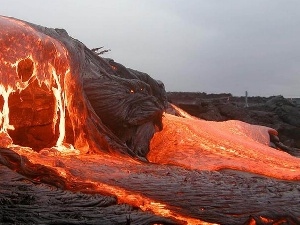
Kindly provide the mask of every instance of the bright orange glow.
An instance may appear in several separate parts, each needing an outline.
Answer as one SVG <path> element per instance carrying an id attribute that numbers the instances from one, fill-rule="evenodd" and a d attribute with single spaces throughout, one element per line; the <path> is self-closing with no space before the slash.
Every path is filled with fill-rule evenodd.
<path id="1" fill-rule="evenodd" d="M 259 218 L 260 218 L 263 223 L 270 224 L 273 222 L 274 222 L 274 220 L 260 216 Z"/>
<path id="2" fill-rule="evenodd" d="M 56 147 L 62 146 L 65 136 L 65 100 L 66 96 L 64 88 L 64 77 L 70 70 L 67 53 L 63 46 L 57 41 L 41 33 L 39 33 L 23 22 L 4 17 L 0 17 L 0 22 L 1 26 L 0 33 L 1 38 L 0 47 L 1 54 L 0 61 L 0 94 L 3 98 L 3 107 L 0 116 L 0 131 L 8 134 L 7 130 L 15 128 L 9 123 L 9 97 L 12 92 L 21 92 L 29 86 L 31 82 L 38 81 L 40 86 L 45 85 L 52 90 L 56 100 L 57 112 L 53 120 L 53 127 L 57 126 L 55 121 L 59 120 L 59 132 L 58 139 L 56 143 Z M 52 129 L 55 133 L 55 128 Z"/>
<path id="3" fill-rule="evenodd" d="M 189 169 L 208 170 L 233 169 L 242 171 L 246 171 L 271 177 L 290 180 L 300 180 L 300 159 L 292 156 L 287 153 L 269 147 L 269 132 L 276 134 L 276 131 L 267 127 L 252 125 L 239 121 L 214 122 L 201 120 L 193 118 L 181 118 L 166 114 L 163 119 L 164 129 L 155 135 L 151 142 L 151 150 L 148 155 L 148 159 L 152 162 L 163 164 L 169 164 L 178 165 Z"/>

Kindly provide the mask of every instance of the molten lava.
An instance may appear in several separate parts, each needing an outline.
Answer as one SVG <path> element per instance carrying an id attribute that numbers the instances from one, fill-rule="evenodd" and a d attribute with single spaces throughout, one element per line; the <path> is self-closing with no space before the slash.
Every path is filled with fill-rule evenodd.
<path id="1" fill-rule="evenodd" d="M 231 169 L 250 172 L 280 179 L 293 180 L 300 180 L 300 159 L 292 156 L 285 152 L 279 151 L 268 146 L 269 142 L 269 133 L 276 134 L 277 132 L 271 128 L 249 124 L 239 121 L 216 122 L 201 120 L 194 118 L 182 118 L 166 114 L 164 118 L 164 130 L 155 135 L 151 142 L 151 150 L 148 155 L 149 161 L 161 164 L 168 164 L 181 166 L 188 169 L 209 170 Z"/>
<path id="2" fill-rule="evenodd" d="M 25 175 L 35 174 L 34 178 L 57 184 L 56 180 L 62 180 L 63 187 L 73 190 L 106 193 L 117 196 L 118 200 L 165 217 L 171 218 L 183 224 L 210 224 L 203 221 L 202 217 L 207 218 L 210 209 L 205 201 L 197 200 L 201 194 L 197 191 L 202 187 L 198 177 L 211 170 L 212 179 L 217 179 L 218 171 L 225 169 L 250 172 L 278 179 L 300 181 L 300 159 L 269 147 L 269 133 L 278 134 L 275 130 L 265 127 L 251 125 L 239 121 L 211 122 L 196 119 L 183 112 L 178 113 L 183 117 L 178 117 L 162 113 L 166 105 L 166 95 L 162 83 L 154 80 L 147 75 L 127 68 L 110 60 L 103 59 L 88 49 L 81 43 L 73 39 L 63 30 L 45 28 L 7 17 L 0 17 L 0 162 Z M 53 173 L 37 175 L 40 165 L 50 168 Z M 224 202 L 227 207 L 233 207 L 236 202 Z M 226 199 L 228 194 L 227 190 L 222 190 Z M 155 130 L 161 130 L 153 136 Z M 191 204 L 192 211 L 186 204 Z M 133 158 L 144 159 L 144 162 Z M 146 156 L 151 163 L 145 161 Z M 222 186 L 218 184 L 214 188 Z"/>
<path id="3" fill-rule="evenodd" d="M 42 87 L 45 86 L 43 91 L 52 92 L 55 98 L 55 105 L 57 109 L 52 121 L 53 133 L 58 132 L 58 137 L 56 142 L 56 146 L 59 150 L 65 138 L 65 123 L 66 93 L 68 84 L 65 81 L 65 77 L 70 71 L 69 59 L 66 49 L 57 41 L 42 33 L 38 33 L 28 25 L 23 22 L 4 17 L 0 17 L 0 22 L 1 26 L 0 35 L 1 39 L 0 44 L 1 55 L 0 60 L 0 94 L 3 99 L 2 111 L 0 114 L 0 132 L 6 134 L 18 127 L 18 124 L 11 125 L 9 110 L 9 99 L 12 94 L 19 95 L 30 85 L 34 83 L 38 83 L 36 90 L 42 91 Z M 59 121 L 58 131 L 55 129 L 58 119 Z M 2 142 L 2 147 L 10 147 L 5 145 Z M 33 93 L 34 96 L 40 93 Z"/>
<path id="4" fill-rule="evenodd" d="M 38 151 L 44 148 L 54 148 L 65 153 L 70 151 L 74 152 L 73 146 L 83 153 L 102 151 L 130 152 L 128 148 L 116 140 L 113 146 L 107 143 L 116 137 L 105 128 L 87 101 L 82 86 L 83 67 L 80 63 L 82 53 L 70 43 L 68 35 L 61 34 L 62 30 L 46 30 L 45 28 L 7 17 L 0 17 L 0 52 L 0 94 L 2 98 L 0 102 L 1 110 L 0 117 L 1 147 L 8 147 L 14 144 L 30 147 Z M 88 73 L 87 80 L 92 76 Z M 59 41 L 54 38 L 61 37 Z"/>

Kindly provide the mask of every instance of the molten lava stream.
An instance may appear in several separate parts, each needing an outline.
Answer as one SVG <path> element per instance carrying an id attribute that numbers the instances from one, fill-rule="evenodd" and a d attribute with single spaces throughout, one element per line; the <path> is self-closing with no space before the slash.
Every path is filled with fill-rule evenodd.
<path id="1" fill-rule="evenodd" d="M 97 188 L 99 192 L 104 191 L 108 193 L 114 193 L 114 195 L 116 195 L 118 199 L 118 203 L 125 203 L 136 206 L 143 210 L 144 211 L 150 211 L 157 215 L 164 217 L 176 219 L 176 220 L 181 221 L 182 224 L 193 225 L 208 225 L 217 224 L 215 223 L 211 223 L 203 221 L 199 219 L 189 217 L 173 211 L 171 207 L 165 204 L 156 201 L 147 197 L 146 197 L 142 194 L 136 193 L 129 191 L 125 190 L 125 189 L 104 184 L 96 184 Z"/>
<path id="2" fill-rule="evenodd" d="M 163 121 L 164 125 L 164 129 L 160 133 L 156 133 L 151 142 L 151 150 L 148 155 L 149 160 L 156 163 L 178 165 L 190 169 L 209 170 L 232 169 L 254 173 L 285 180 L 300 180 L 300 159 L 292 156 L 287 153 L 269 147 L 269 132 L 276 133 L 276 131 L 266 127 L 260 126 L 252 125 L 239 121 L 213 122 L 190 118 L 181 118 L 166 114 Z"/>

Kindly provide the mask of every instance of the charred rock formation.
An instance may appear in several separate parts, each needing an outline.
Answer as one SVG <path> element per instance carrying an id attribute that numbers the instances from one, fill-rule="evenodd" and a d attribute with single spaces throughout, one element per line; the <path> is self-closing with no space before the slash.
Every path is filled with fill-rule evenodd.
<path id="1" fill-rule="evenodd" d="M 113 75 L 109 75 L 105 70 L 100 71 L 101 76 L 94 78 L 84 78 L 83 83 L 84 90 L 93 108 L 101 120 L 116 136 L 139 156 L 145 157 L 149 150 L 149 144 L 152 137 L 156 130 L 162 130 L 162 114 L 165 109 L 167 103 L 166 98 L 166 93 L 162 83 L 153 79 L 147 74 L 129 69 L 118 63 L 110 59 L 98 59 L 103 61 L 102 63 L 108 62 L 113 70 Z"/>

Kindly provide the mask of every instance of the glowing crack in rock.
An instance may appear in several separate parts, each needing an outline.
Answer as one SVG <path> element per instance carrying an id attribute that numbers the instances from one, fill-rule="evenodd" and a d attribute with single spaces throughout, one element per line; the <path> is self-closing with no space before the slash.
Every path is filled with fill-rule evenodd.
<path id="1" fill-rule="evenodd" d="M 59 136 L 55 146 L 59 147 L 62 146 L 65 136 L 65 109 L 66 107 L 64 103 L 65 103 L 65 95 L 63 91 L 60 83 L 61 83 L 58 75 L 57 75 L 54 67 L 52 67 L 52 74 L 54 78 L 57 88 L 53 87 L 52 88 L 56 101 L 56 105 L 57 111 L 59 114 L 58 116 L 59 120 Z M 55 121 L 54 124 L 56 124 L 56 121 L 57 117 L 55 117 L 54 120 Z"/>
<path id="2" fill-rule="evenodd" d="M 13 90 L 9 85 L 7 90 L 4 89 L 6 88 L 2 85 L 0 85 L 0 94 L 3 98 L 4 103 L 3 104 L 3 108 L 1 113 L 0 111 L 0 132 L 2 132 L 6 133 L 8 129 L 14 129 L 14 127 L 13 126 L 9 124 L 9 112 L 8 99 L 10 94 Z"/>

